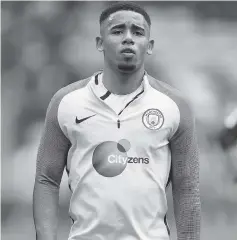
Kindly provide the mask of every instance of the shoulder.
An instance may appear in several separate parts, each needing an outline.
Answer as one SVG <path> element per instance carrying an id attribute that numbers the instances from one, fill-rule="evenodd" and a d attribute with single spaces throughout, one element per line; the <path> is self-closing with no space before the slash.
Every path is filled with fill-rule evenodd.
<path id="1" fill-rule="evenodd" d="M 55 93 L 51 99 L 49 106 L 50 107 L 54 106 L 58 106 L 63 98 L 74 91 L 81 89 L 87 86 L 87 85 L 91 79 L 91 77 L 87 77 L 89 78 L 86 78 L 70 84 L 60 89 Z"/>
<path id="2" fill-rule="evenodd" d="M 174 101 L 178 108 L 182 117 L 188 114 L 192 114 L 192 111 L 189 100 L 186 98 L 184 93 L 172 86 L 153 77 L 149 75 L 148 76 L 149 84 L 156 90 L 164 94 Z"/>
<path id="3" fill-rule="evenodd" d="M 58 108 L 63 98 L 72 92 L 83 88 L 87 86 L 91 79 L 91 77 L 87 77 L 89 78 L 82 79 L 68 85 L 58 90 L 52 97 L 48 106 L 46 115 L 49 117 L 50 116 L 57 115 Z"/>
<path id="4" fill-rule="evenodd" d="M 187 129 L 193 129 L 193 128 L 195 124 L 195 118 L 193 110 L 189 101 L 185 96 L 185 94 L 179 90 L 168 84 L 164 82 L 160 81 L 149 75 L 148 74 L 149 85 L 150 83 L 151 87 L 160 92 L 164 94 L 173 100 L 177 107 L 179 112 L 179 122 L 177 130 L 175 135 L 180 133 L 180 131 L 184 131 Z"/>
<path id="5" fill-rule="evenodd" d="M 88 78 L 80 80 L 79 80 L 76 82 L 70 84 L 62 88 L 55 93 L 52 99 L 54 102 L 58 102 L 64 97 L 70 93 L 77 90 L 81 89 L 87 86 L 87 85 L 91 79 L 91 77 L 88 77 Z"/>
<path id="6" fill-rule="evenodd" d="M 174 101 L 178 106 L 183 105 L 184 105 L 188 104 L 188 100 L 184 97 L 184 95 L 181 91 L 174 87 L 168 84 L 153 77 L 149 75 L 148 76 L 149 84 L 156 90 L 166 95 Z"/>

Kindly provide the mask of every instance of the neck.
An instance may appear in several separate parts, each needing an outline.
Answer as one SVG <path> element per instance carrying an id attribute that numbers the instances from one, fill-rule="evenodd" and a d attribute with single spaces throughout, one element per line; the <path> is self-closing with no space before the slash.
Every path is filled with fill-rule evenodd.
<path id="1" fill-rule="evenodd" d="M 119 95 L 123 95 L 131 93 L 137 89 L 140 86 L 143 79 L 144 71 L 144 67 L 140 68 L 140 69 L 132 73 L 123 73 L 116 70 L 110 69 L 112 68 L 105 67 L 103 71 L 103 83 L 106 88 L 106 89 L 115 94 Z"/>

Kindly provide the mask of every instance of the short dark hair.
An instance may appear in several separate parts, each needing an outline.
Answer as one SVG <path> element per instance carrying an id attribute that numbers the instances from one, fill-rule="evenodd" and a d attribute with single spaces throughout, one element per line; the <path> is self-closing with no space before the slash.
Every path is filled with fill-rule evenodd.
<path id="1" fill-rule="evenodd" d="M 101 13 L 99 21 L 100 21 L 100 24 L 105 20 L 113 13 L 124 10 L 131 11 L 139 13 L 144 17 L 150 27 L 151 23 L 151 21 L 149 16 L 147 12 L 146 12 L 144 8 L 143 8 L 137 4 L 133 2 L 130 2 L 124 1 L 122 2 L 117 2 L 110 5 Z"/>

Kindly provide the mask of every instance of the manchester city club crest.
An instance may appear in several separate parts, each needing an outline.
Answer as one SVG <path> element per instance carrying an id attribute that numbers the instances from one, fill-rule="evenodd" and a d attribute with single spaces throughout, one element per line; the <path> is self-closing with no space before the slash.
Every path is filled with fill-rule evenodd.
<path id="1" fill-rule="evenodd" d="M 162 126 L 164 122 L 164 117 L 161 111 L 157 109 L 148 109 L 143 115 L 142 120 L 144 125 L 149 129 L 153 130 L 157 130 L 162 127 Z"/>

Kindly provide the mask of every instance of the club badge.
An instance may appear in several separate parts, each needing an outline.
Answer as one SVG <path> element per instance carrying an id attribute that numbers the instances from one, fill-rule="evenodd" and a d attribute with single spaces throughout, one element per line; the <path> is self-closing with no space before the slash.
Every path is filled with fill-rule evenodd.
<path id="1" fill-rule="evenodd" d="M 157 130 L 162 127 L 162 126 L 164 122 L 164 117 L 161 111 L 157 109 L 148 109 L 143 115 L 142 120 L 145 127 L 152 130 Z"/>

